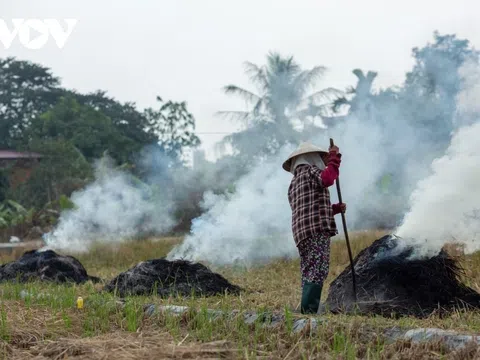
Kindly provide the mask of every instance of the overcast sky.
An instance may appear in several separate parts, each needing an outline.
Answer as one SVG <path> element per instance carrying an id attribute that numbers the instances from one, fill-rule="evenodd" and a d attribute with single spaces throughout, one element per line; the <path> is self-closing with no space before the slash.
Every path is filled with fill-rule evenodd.
<path id="1" fill-rule="evenodd" d="M 455 33 L 460 37 L 469 39 L 475 47 L 480 48 L 480 3 L 476 0 L 405 0 L 401 1 L 379 0 L 244 0 L 240 1 L 226 0 L 68 0 L 2 0 L 0 4 L 1 18 L 9 22 L 13 18 L 76 18 L 78 22 L 63 49 L 58 49 L 53 41 L 41 50 L 27 50 L 16 40 L 8 51 L 0 43 L 0 57 L 12 56 L 41 63 L 53 69 L 54 73 L 62 78 L 63 85 L 84 92 L 102 89 L 121 101 L 135 101 L 140 108 L 154 106 L 156 96 L 177 101 L 185 100 L 197 121 L 197 129 L 209 156 L 213 155 L 212 146 L 222 135 L 212 133 L 235 131 L 235 125 L 215 116 L 217 110 L 241 110 L 244 104 L 224 95 L 220 88 L 229 83 L 250 87 L 242 68 L 245 60 L 260 64 L 264 63 L 266 53 L 271 50 L 293 55 L 305 69 L 321 64 L 328 68 L 328 72 L 318 88 L 332 86 L 342 89 L 355 83 L 356 79 L 351 71 L 355 68 L 380 72 L 374 86 L 381 87 L 402 83 L 405 72 L 412 66 L 411 49 L 415 46 L 422 46 L 432 40 L 434 29 L 444 33 Z"/>

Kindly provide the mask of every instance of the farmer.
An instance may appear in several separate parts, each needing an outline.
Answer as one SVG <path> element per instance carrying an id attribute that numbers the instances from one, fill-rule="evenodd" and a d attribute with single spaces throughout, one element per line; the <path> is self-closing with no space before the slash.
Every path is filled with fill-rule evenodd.
<path id="1" fill-rule="evenodd" d="M 294 174 L 288 190 L 288 197 L 292 213 L 292 229 L 294 240 L 298 249 L 301 261 L 302 287 L 301 313 L 318 313 L 323 285 L 329 271 L 330 247 L 330 238 L 338 233 L 334 217 L 338 213 L 346 211 L 346 204 L 331 204 L 328 186 L 333 185 L 339 174 L 339 168 L 341 160 L 341 155 L 337 146 L 332 146 L 328 152 L 309 143 L 302 143 L 289 157 L 282 165 L 283 169 Z"/>

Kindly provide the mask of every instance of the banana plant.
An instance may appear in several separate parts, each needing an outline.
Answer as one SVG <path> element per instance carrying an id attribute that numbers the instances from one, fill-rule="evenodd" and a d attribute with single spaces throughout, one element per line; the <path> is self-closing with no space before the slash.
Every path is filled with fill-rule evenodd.
<path id="1" fill-rule="evenodd" d="M 7 200 L 0 205 L 0 227 L 6 227 L 15 226 L 26 223 L 31 223 L 35 214 L 35 209 L 33 208 L 27 209 L 20 204 L 12 200 Z"/>

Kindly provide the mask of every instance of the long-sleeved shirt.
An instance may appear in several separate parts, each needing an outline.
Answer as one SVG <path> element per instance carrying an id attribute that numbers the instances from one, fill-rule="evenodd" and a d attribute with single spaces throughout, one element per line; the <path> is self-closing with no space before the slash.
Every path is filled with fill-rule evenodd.
<path id="1" fill-rule="evenodd" d="M 296 169 L 288 191 L 288 197 L 292 212 L 292 229 L 295 242 L 297 245 L 303 240 L 317 234 L 324 233 L 334 237 L 338 232 L 333 215 L 341 211 L 339 203 L 332 206 L 330 201 L 329 186 L 333 185 L 339 174 L 339 168 L 341 160 L 341 155 L 331 151 L 326 169 L 322 170 L 315 166 L 306 165 L 299 165 Z"/>

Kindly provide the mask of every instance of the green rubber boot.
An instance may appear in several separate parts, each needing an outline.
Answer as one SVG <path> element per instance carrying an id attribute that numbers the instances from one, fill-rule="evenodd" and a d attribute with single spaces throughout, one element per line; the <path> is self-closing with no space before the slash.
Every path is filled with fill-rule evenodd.
<path id="1" fill-rule="evenodd" d="M 302 314 L 316 314 L 319 308 L 321 295 L 322 291 L 322 284 L 316 284 L 308 282 L 305 282 L 304 286 L 302 290 L 301 311 Z"/>

